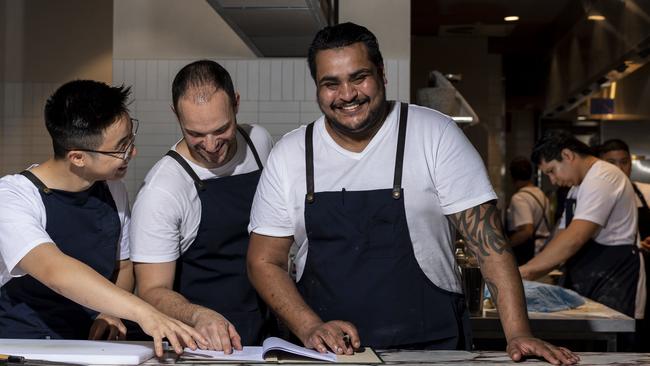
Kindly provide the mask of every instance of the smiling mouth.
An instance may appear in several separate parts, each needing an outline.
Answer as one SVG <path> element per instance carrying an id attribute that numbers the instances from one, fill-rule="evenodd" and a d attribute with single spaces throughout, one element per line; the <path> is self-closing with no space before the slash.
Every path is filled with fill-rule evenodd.
<path id="1" fill-rule="evenodd" d="M 357 111 L 360 107 L 368 102 L 367 98 L 366 100 L 356 100 L 352 102 L 348 103 L 343 103 L 335 104 L 333 105 L 334 109 L 341 110 L 344 112 L 352 112 Z"/>

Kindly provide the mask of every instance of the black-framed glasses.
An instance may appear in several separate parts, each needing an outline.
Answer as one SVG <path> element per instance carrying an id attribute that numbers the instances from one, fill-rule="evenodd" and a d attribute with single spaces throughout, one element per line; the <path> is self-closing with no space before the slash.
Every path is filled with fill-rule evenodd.
<path id="1" fill-rule="evenodd" d="M 92 152 L 106 155 L 126 161 L 129 160 L 135 146 L 135 140 L 137 133 L 139 125 L 139 120 L 131 117 L 132 129 L 132 135 L 131 139 L 129 143 L 124 150 L 116 151 L 104 151 L 89 149 L 78 148 L 66 149 L 69 151 L 77 151 Z"/>

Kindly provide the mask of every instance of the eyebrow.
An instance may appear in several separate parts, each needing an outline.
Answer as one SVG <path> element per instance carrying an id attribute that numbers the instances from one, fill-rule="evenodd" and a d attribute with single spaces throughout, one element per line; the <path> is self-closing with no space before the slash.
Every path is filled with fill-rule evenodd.
<path id="1" fill-rule="evenodd" d="M 365 73 L 372 73 L 372 70 L 368 68 L 362 68 L 348 75 L 348 79 L 354 79 Z M 323 76 L 319 81 L 319 84 L 330 81 L 338 82 L 340 80 L 337 76 L 325 75 L 327 76 Z"/>
<path id="2" fill-rule="evenodd" d="M 228 122 L 222 126 L 212 131 L 204 132 L 195 131 L 187 128 L 185 128 L 185 131 L 189 133 L 201 135 L 204 135 L 212 133 L 217 133 L 222 132 L 226 130 L 230 127 L 230 121 Z"/>

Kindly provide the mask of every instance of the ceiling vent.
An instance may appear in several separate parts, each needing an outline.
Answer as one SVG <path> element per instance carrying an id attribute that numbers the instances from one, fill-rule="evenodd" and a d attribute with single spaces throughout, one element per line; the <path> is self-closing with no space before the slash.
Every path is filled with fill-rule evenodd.
<path id="1" fill-rule="evenodd" d="M 337 18 L 336 0 L 206 0 L 211 6 L 231 27 L 255 54 L 259 57 L 305 57 L 309 46 L 316 32 L 325 26 L 336 23 Z"/>

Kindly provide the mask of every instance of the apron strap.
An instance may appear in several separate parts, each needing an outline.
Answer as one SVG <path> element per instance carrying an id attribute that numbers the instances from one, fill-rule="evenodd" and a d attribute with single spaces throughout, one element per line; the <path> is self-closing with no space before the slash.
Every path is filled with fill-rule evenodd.
<path id="1" fill-rule="evenodd" d="M 195 172 L 189 165 L 185 159 L 177 152 L 173 150 L 169 150 L 165 155 L 170 157 L 177 161 L 193 180 L 198 191 L 202 191 L 205 189 L 205 185 Z"/>
<path id="2" fill-rule="evenodd" d="M 633 182 L 632 181 L 632 185 L 635 192 L 639 198 L 644 208 L 647 209 L 649 208 L 647 202 L 644 197 L 640 190 L 638 189 L 637 185 Z"/>
<path id="3" fill-rule="evenodd" d="M 305 138 L 306 150 L 306 193 L 306 199 L 307 203 L 314 203 L 314 175 L 313 152 L 313 129 L 315 121 L 307 125 L 306 133 Z"/>
<path id="4" fill-rule="evenodd" d="M 240 125 L 237 125 L 237 129 L 244 138 L 246 141 L 248 146 L 251 150 L 253 154 L 259 168 L 259 170 L 263 170 L 263 166 L 260 158 L 259 157 L 258 153 L 249 135 Z"/>
<path id="5" fill-rule="evenodd" d="M 27 178 L 29 180 L 43 193 L 48 195 L 52 193 L 51 189 L 46 186 L 43 182 L 30 171 L 29 170 L 25 170 L 20 173 L 20 174 Z"/>
<path id="6" fill-rule="evenodd" d="M 392 196 L 395 199 L 400 199 L 401 197 L 403 163 L 408 112 L 408 104 L 400 103 L 398 142 L 397 146 Z M 314 121 L 307 126 L 305 138 L 306 168 L 306 202 L 311 204 L 314 200 L 314 177 L 313 154 L 313 131 Z"/>
<path id="7" fill-rule="evenodd" d="M 546 205 L 542 204 L 538 198 L 531 192 L 524 190 L 520 190 L 520 192 L 525 193 L 531 196 L 540 207 L 542 210 L 542 220 L 539 221 L 535 226 L 534 232 L 534 236 L 536 235 L 535 234 L 539 228 L 542 222 L 544 222 L 546 227 L 551 232 L 551 228 L 548 221 L 546 214 Z"/>
<path id="8" fill-rule="evenodd" d="M 392 197 L 395 199 L 400 199 L 401 195 L 402 174 L 403 166 L 403 161 L 405 146 L 406 131 L 408 112 L 408 103 L 400 103 L 399 124 L 398 142 L 396 156 L 394 178 Z"/>
<path id="9" fill-rule="evenodd" d="M 565 229 L 567 228 L 572 221 L 574 214 L 576 199 L 572 198 L 566 198 L 564 202 L 565 225 Z"/>

